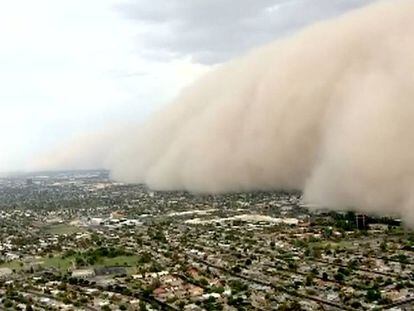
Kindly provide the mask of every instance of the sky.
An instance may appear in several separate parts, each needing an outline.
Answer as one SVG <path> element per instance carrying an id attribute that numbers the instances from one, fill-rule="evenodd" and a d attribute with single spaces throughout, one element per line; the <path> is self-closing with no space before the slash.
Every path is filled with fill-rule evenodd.
<path id="1" fill-rule="evenodd" d="M 313 22 L 326 19 L 372 2 L 370 0 L 152 0 L 16 0 L 0 2 L 0 121 L 2 125 L 0 133 L 0 173 L 26 169 L 33 156 L 46 151 L 82 133 L 98 130 L 109 124 L 124 124 L 142 122 L 152 113 L 174 98 L 182 88 L 222 63 L 240 55 L 253 48 L 290 34 Z"/>

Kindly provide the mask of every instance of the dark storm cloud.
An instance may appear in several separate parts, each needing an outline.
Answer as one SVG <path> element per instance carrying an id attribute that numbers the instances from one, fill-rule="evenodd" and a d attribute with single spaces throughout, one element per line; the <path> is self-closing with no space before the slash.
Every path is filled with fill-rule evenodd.
<path id="1" fill-rule="evenodd" d="M 242 0 L 235 1 L 231 0 L 135 0 L 124 3 L 119 8 L 124 15 L 144 24 L 148 30 L 144 35 L 140 35 L 138 39 L 142 54 L 155 58 L 168 59 L 188 55 L 192 56 L 195 61 L 203 63 L 214 63 L 221 62 L 238 55 L 250 48 L 269 42 L 315 21 L 335 16 L 351 9 L 359 7 L 374 1 L 374 0 Z"/>

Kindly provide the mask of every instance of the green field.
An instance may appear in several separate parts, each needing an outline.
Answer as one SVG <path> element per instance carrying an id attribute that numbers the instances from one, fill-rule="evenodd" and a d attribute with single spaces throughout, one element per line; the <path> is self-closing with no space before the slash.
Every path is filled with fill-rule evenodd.
<path id="1" fill-rule="evenodd" d="M 72 266 L 75 259 L 74 256 L 63 258 L 59 256 L 49 258 L 45 258 L 33 263 L 38 264 L 42 267 L 47 268 L 57 268 L 58 270 L 65 271 Z M 132 267 L 136 266 L 138 260 L 138 256 L 117 256 L 119 257 L 109 258 L 103 257 L 99 262 L 94 265 L 89 267 L 98 267 L 121 266 L 128 266 Z M 23 262 L 17 260 L 9 262 L 0 265 L 0 267 L 5 267 L 19 271 L 24 268 Z"/>
<path id="2" fill-rule="evenodd" d="M 81 228 L 74 226 L 66 224 L 55 224 L 57 225 L 53 225 L 45 226 L 44 229 L 47 233 L 55 235 L 62 235 L 67 234 L 67 235 L 83 231 Z"/>
<path id="3" fill-rule="evenodd" d="M 46 268 L 52 267 L 56 268 L 60 270 L 66 270 L 70 267 L 71 267 L 73 262 L 75 259 L 75 257 L 73 256 L 64 258 L 57 256 L 58 257 L 49 258 L 45 258 L 43 264 L 40 265 Z"/>
<path id="4" fill-rule="evenodd" d="M 21 262 L 17 260 L 14 260 L 0 265 L 0 268 L 10 268 L 10 269 L 18 271 L 22 269 Z"/>
<path id="5" fill-rule="evenodd" d="M 349 249 L 354 247 L 352 241 L 348 241 L 344 240 L 344 241 L 335 242 L 331 241 L 327 241 L 313 242 L 309 243 L 308 246 L 314 248 L 312 247 L 321 248 L 325 248 L 328 246 L 330 246 L 330 248 L 335 250 L 336 249 L 340 248 Z"/>
<path id="6" fill-rule="evenodd" d="M 136 265 L 138 261 L 138 257 L 136 256 L 117 256 L 119 257 L 109 258 L 103 258 L 103 260 L 102 262 L 95 265 L 96 266 L 104 267 L 107 266 L 134 266 Z"/>

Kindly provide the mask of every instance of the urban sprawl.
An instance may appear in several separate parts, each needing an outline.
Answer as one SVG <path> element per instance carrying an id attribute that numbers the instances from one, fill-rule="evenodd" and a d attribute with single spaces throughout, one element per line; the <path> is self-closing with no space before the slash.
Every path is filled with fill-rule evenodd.
<path id="1" fill-rule="evenodd" d="M 183 192 L 154 192 L 141 185 L 129 185 L 111 181 L 106 171 L 82 171 L 25 175 L 0 179 L 0 310 L 414 310 L 414 234 L 396 219 L 372 217 L 351 212 L 332 212 L 327 210 L 310 208 L 302 203 L 300 193 L 264 192 L 215 195 L 196 195 Z"/>

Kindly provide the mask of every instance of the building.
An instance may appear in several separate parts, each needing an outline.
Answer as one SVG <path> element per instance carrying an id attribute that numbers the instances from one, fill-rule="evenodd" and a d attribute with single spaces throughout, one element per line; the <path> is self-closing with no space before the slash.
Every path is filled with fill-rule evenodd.
<path id="1" fill-rule="evenodd" d="M 96 275 L 100 276 L 105 275 L 118 275 L 118 276 L 127 274 L 125 267 L 100 267 L 94 269 Z"/>
<path id="2" fill-rule="evenodd" d="M 92 269 L 77 269 L 72 271 L 72 277 L 76 278 L 87 279 L 85 278 L 90 278 L 95 276 L 95 271 Z"/>
<path id="3" fill-rule="evenodd" d="M 362 214 L 356 214 L 356 223 L 357 229 L 362 230 L 367 230 L 368 228 L 368 220 L 366 215 Z"/>

